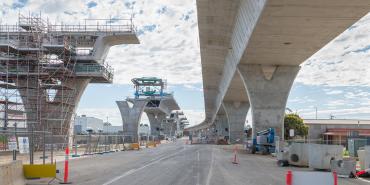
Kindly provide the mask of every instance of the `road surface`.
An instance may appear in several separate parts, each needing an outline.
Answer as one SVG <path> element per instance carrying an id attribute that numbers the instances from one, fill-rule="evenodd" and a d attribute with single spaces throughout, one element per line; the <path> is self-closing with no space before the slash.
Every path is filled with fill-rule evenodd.
<path id="1" fill-rule="evenodd" d="M 129 151 L 113 153 L 86 158 L 79 159 L 70 161 L 70 180 L 73 184 L 82 185 L 144 185 L 148 184 L 157 185 L 283 185 L 285 181 L 285 174 L 288 169 L 301 171 L 309 169 L 303 168 L 283 168 L 277 167 L 273 158 L 266 156 L 243 154 L 238 154 L 239 164 L 236 165 L 231 163 L 233 155 L 232 150 L 225 150 L 225 146 L 209 145 L 186 145 L 183 140 L 179 140 L 175 143 L 163 144 L 156 148 L 145 149 L 138 151 Z M 370 183 L 355 179 L 339 179 L 339 184 L 344 185 L 365 185 Z M 62 170 L 62 163 L 58 163 L 58 168 Z M 31 185 L 36 183 L 31 181 Z"/>

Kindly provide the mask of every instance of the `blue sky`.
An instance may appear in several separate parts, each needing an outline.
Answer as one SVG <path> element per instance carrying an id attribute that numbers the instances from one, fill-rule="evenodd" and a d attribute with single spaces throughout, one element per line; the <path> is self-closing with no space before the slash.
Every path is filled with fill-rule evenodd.
<path id="1" fill-rule="evenodd" d="M 122 45 L 111 48 L 107 60 L 109 64 L 115 68 L 115 78 L 113 84 L 90 84 L 83 95 L 76 113 L 107 119 L 115 125 L 121 125 L 121 119 L 115 102 L 133 94 L 133 87 L 130 83 L 130 78 L 146 76 L 155 76 L 167 79 L 168 83 L 168 91 L 173 91 L 179 104 L 189 119 L 191 124 L 196 124 L 202 121 L 204 117 L 204 108 L 197 22 L 197 14 L 194 0 L 175 1 L 171 0 L 33 0 L 1 0 L 0 5 L 0 23 L 16 23 L 18 12 L 25 14 L 29 12 L 40 12 L 50 20 L 70 24 L 82 23 L 84 18 L 126 18 L 130 13 L 134 13 L 134 20 L 141 45 Z M 338 118 L 349 118 L 370 119 L 370 68 L 369 64 L 370 36 L 370 16 L 366 16 L 302 64 L 302 68 L 293 86 L 288 102 L 288 107 L 305 118 L 315 118 L 315 107 L 318 107 L 318 118 L 329 118 L 330 114 Z M 142 121 L 147 122 L 145 115 Z"/>

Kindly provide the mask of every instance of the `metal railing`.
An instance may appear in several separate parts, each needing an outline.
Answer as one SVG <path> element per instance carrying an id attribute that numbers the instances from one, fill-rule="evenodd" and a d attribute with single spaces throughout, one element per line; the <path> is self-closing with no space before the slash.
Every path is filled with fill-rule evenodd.
<path id="1" fill-rule="evenodd" d="M 103 65 L 99 64 L 81 64 L 81 63 L 75 65 L 75 72 L 76 74 L 80 73 L 85 74 L 89 74 L 102 75 L 109 80 L 112 80 L 114 71 L 112 67 L 107 64 Z"/>
<path id="2" fill-rule="evenodd" d="M 47 32 L 59 32 L 64 33 L 68 32 L 91 33 L 93 32 L 94 33 L 98 32 L 101 33 L 123 32 L 135 32 L 135 30 L 134 26 L 129 24 L 123 25 L 102 25 L 96 24 L 98 25 L 52 25 L 48 26 Z"/>

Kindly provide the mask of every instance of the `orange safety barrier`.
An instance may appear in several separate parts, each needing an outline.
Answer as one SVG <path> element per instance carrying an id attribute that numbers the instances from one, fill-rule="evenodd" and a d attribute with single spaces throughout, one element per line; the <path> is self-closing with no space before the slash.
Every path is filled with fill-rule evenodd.
<path id="1" fill-rule="evenodd" d="M 147 148 L 150 147 L 156 147 L 156 143 L 154 142 L 148 142 L 146 146 Z"/>
<path id="2" fill-rule="evenodd" d="M 132 142 L 131 147 L 134 151 L 135 149 L 138 150 L 140 149 L 140 147 L 139 143 L 133 143 Z"/>

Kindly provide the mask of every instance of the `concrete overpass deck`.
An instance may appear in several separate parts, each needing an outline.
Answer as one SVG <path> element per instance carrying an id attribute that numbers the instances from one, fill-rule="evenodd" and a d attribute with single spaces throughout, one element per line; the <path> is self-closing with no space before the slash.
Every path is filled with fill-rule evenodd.
<path id="1" fill-rule="evenodd" d="M 250 107 L 252 112 L 254 130 L 260 130 L 270 126 L 276 128 L 278 135 L 282 135 L 282 124 L 287 97 L 295 77 L 301 67 L 298 66 L 370 11 L 370 1 L 364 0 L 347 1 L 343 0 L 306 1 L 284 0 L 248 0 L 240 1 L 218 0 L 197 0 L 199 33 L 206 118 L 204 122 L 196 126 L 189 128 L 189 130 L 196 130 L 208 127 L 215 123 L 216 118 L 221 112 L 232 113 L 228 117 L 229 126 L 233 124 L 244 125 L 244 118 Z M 221 107 L 226 110 L 220 112 Z M 234 110 L 241 110 L 236 114 Z M 229 117 L 234 117 L 233 121 Z"/>

